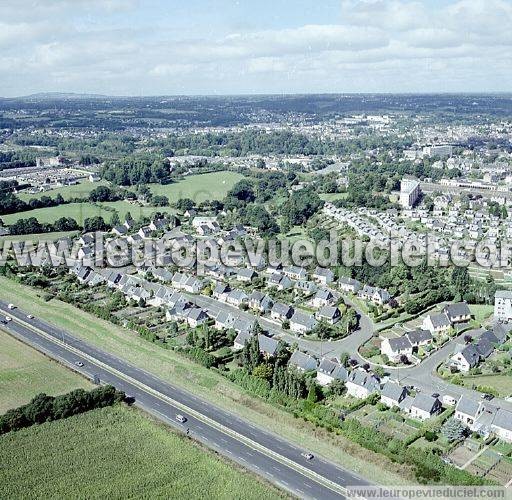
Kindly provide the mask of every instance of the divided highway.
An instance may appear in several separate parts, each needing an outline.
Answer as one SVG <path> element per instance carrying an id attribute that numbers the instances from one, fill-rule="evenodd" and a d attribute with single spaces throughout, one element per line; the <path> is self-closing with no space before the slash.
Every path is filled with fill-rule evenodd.
<path id="1" fill-rule="evenodd" d="M 308 451 L 297 447 L 276 435 L 257 427 L 250 423 L 158 378 L 151 374 L 134 366 L 111 354 L 98 349 L 72 336 L 68 333 L 37 318 L 29 318 L 27 313 L 18 309 L 10 310 L 5 302 L 0 301 L 0 314 L 13 319 L 0 326 L 6 332 L 92 379 L 96 376 L 104 383 L 111 384 L 135 399 L 135 404 L 159 419 L 178 428 L 203 444 L 258 474 L 280 487 L 299 497 L 324 499 L 343 498 L 346 486 L 367 485 L 370 484 L 354 474 L 318 457 L 308 460 L 300 454 Z M 188 420 L 183 424 L 176 421 L 176 414 L 184 415 Z"/>

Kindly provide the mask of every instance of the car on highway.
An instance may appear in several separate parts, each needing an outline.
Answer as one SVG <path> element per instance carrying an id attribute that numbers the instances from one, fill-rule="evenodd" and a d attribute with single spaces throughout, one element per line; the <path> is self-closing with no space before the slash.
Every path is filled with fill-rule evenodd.
<path id="1" fill-rule="evenodd" d="M 305 452 L 301 453 L 302 458 L 303 457 L 307 460 L 312 460 L 314 457 L 315 456 L 311 453 L 307 452 Z"/>
<path id="2" fill-rule="evenodd" d="M 5 316 L 5 322 L 9 322 L 13 320 L 12 319 L 10 316 Z"/>
<path id="3" fill-rule="evenodd" d="M 28 314 L 27 317 L 27 319 L 32 319 L 35 317 L 31 314 Z"/>
<path id="4" fill-rule="evenodd" d="M 84 365 L 84 363 L 80 361 L 76 361 L 74 364 L 79 367 L 83 367 Z"/>
<path id="5" fill-rule="evenodd" d="M 12 310 L 16 308 L 16 306 L 14 304 L 10 303 L 9 303 L 7 307 L 8 307 L 8 309 Z"/>
<path id="6" fill-rule="evenodd" d="M 187 420 L 187 418 L 180 414 L 177 414 L 175 417 L 176 420 L 181 423 L 185 423 Z"/>

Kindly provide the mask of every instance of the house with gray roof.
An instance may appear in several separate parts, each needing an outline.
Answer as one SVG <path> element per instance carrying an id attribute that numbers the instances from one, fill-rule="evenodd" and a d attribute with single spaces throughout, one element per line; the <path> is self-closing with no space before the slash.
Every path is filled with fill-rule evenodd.
<path id="1" fill-rule="evenodd" d="M 445 313 L 440 313 L 438 314 L 430 314 L 425 317 L 422 324 L 422 328 L 428 330 L 433 334 L 439 334 L 447 332 L 451 327 L 451 323 L 448 317 Z"/>
<path id="2" fill-rule="evenodd" d="M 491 427 L 492 431 L 501 439 L 509 443 L 512 443 L 512 413 L 504 409 L 498 409 L 494 417 Z"/>
<path id="3" fill-rule="evenodd" d="M 433 338 L 431 332 L 427 330 L 420 329 L 416 329 L 407 333 L 406 335 L 410 342 L 413 348 L 429 344 L 433 342 Z"/>
<path id="4" fill-rule="evenodd" d="M 380 380 L 374 375 L 362 370 L 354 370 L 350 373 L 346 383 L 347 393 L 350 395 L 360 399 L 364 399 L 371 395 L 371 394 L 380 392 Z"/>
<path id="5" fill-rule="evenodd" d="M 233 349 L 236 350 L 242 350 L 245 345 L 252 337 L 253 336 L 252 332 L 243 330 L 239 332 L 234 340 Z"/>
<path id="6" fill-rule="evenodd" d="M 413 347 L 408 337 L 406 335 L 396 338 L 388 338 L 383 340 L 381 344 L 381 353 L 387 355 L 390 360 L 394 362 L 398 362 L 403 355 L 408 357 L 412 355 L 413 351 Z"/>
<path id="7" fill-rule="evenodd" d="M 215 317 L 214 329 L 215 328 L 219 330 L 232 328 L 237 318 L 228 311 L 220 310 Z"/>
<path id="8" fill-rule="evenodd" d="M 226 296 L 226 303 L 227 303 L 234 306 L 239 306 L 245 303 L 247 303 L 248 299 L 248 295 L 242 290 L 238 290 L 236 289 L 229 292 Z"/>
<path id="9" fill-rule="evenodd" d="M 314 316 L 308 314 L 300 311 L 296 310 L 290 319 L 290 330 L 301 335 L 310 331 L 316 326 L 317 322 Z"/>
<path id="10" fill-rule="evenodd" d="M 271 297 L 255 289 L 248 298 L 248 304 L 250 308 L 258 311 L 264 313 L 270 310 L 273 304 L 273 301 Z"/>
<path id="11" fill-rule="evenodd" d="M 362 285 L 361 284 L 358 280 L 350 278 L 344 277 L 340 277 L 338 280 L 338 285 L 341 290 L 347 293 L 350 293 L 355 294 L 360 290 Z"/>
<path id="12" fill-rule="evenodd" d="M 324 285 L 326 285 L 330 283 L 334 280 L 334 275 L 333 271 L 328 268 L 318 267 L 317 266 L 312 275 L 312 278 L 316 281 Z"/>
<path id="13" fill-rule="evenodd" d="M 420 420 L 425 420 L 439 413 L 442 409 L 442 404 L 440 400 L 436 397 L 419 393 L 413 399 L 410 409 L 409 413 L 411 417 Z"/>
<path id="14" fill-rule="evenodd" d="M 281 322 L 290 319 L 294 313 L 294 309 L 290 306 L 283 303 L 277 302 L 273 304 L 270 314 L 272 319 L 276 320 Z"/>
<path id="15" fill-rule="evenodd" d="M 326 386 L 336 380 L 346 381 L 348 377 L 348 372 L 345 367 L 333 360 L 326 358 L 322 358 L 318 367 L 316 379 L 319 385 Z"/>
<path id="16" fill-rule="evenodd" d="M 292 367 L 302 372 L 309 371 L 317 369 L 317 363 L 316 359 L 309 355 L 297 350 L 293 352 L 288 363 L 288 367 Z"/>
<path id="17" fill-rule="evenodd" d="M 279 344 L 277 340 L 262 334 L 258 334 L 259 349 L 265 358 L 269 358 L 274 356 L 277 352 Z"/>
<path id="18" fill-rule="evenodd" d="M 327 305 L 331 305 L 335 302 L 335 298 L 332 292 L 328 289 L 324 289 L 322 288 L 317 291 L 314 297 L 311 302 L 315 308 L 320 308 Z"/>
<path id="19" fill-rule="evenodd" d="M 469 344 L 462 348 L 463 349 L 456 348 L 456 352 L 452 356 L 450 359 L 450 364 L 458 369 L 462 372 L 468 372 L 472 368 L 478 365 L 480 358 L 480 354 L 476 348 L 473 344 Z"/>
<path id="20" fill-rule="evenodd" d="M 471 312 L 467 303 L 465 302 L 461 302 L 457 303 L 448 305 L 443 308 L 443 312 L 445 313 L 452 324 L 460 323 L 470 321 L 471 317 Z"/>
<path id="21" fill-rule="evenodd" d="M 454 418 L 460 421 L 469 427 L 471 427 L 477 419 L 483 409 L 483 406 L 480 401 L 476 401 L 469 398 L 464 395 L 460 397 L 455 409 Z"/>
<path id="22" fill-rule="evenodd" d="M 393 381 L 389 381 L 383 386 L 381 394 L 381 402 L 385 404 L 391 408 L 398 407 L 408 394 L 408 392 L 406 388 L 398 383 Z"/>
<path id="23" fill-rule="evenodd" d="M 325 321 L 330 324 L 333 325 L 338 322 L 341 318 L 341 312 L 339 308 L 331 305 L 326 305 L 317 312 L 316 317 L 319 321 Z"/>
<path id="24" fill-rule="evenodd" d="M 238 270 L 236 277 L 237 280 L 243 282 L 250 282 L 258 276 L 258 273 L 253 270 L 254 269 L 248 268 L 243 268 Z"/>

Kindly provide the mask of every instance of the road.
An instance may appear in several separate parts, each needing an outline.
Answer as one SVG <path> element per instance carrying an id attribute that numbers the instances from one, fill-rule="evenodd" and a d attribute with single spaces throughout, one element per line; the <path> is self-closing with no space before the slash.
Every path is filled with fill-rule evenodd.
<path id="1" fill-rule="evenodd" d="M 301 498 L 317 498 L 326 499 L 343 498 L 345 486 L 366 485 L 370 484 L 350 471 L 344 469 L 318 456 L 309 461 L 301 456 L 303 450 L 280 437 L 219 408 L 140 369 L 109 353 L 100 350 L 74 337 L 67 332 L 37 318 L 27 319 L 27 313 L 18 309 L 9 310 L 5 302 L 0 301 L 0 314 L 11 317 L 12 321 L 1 325 L 2 329 L 22 341 L 88 377 L 98 376 L 102 383 L 111 384 L 135 399 L 135 404 L 159 419 L 179 429 L 183 432 L 188 428 L 192 438 L 256 473 L 278 486 Z M 188 419 L 183 426 L 174 419 L 178 412 Z M 76 366 L 76 362 L 83 362 L 83 367 Z"/>

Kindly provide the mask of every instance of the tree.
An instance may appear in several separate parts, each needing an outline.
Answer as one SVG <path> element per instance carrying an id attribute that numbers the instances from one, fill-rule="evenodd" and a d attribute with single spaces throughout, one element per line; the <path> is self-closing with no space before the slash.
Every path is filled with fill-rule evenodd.
<path id="1" fill-rule="evenodd" d="M 101 216 L 97 216 L 93 217 L 84 219 L 84 231 L 86 232 L 105 231 L 109 229 L 109 227 Z"/>
<path id="2" fill-rule="evenodd" d="M 89 193 L 89 200 L 94 202 L 117 201 L 119 198 L 113 190 L 107 186 L 98 186 Z"/>
<path id="3" fill-rule="evenodd" d="M 453 442 L 461 439 L 464 435 L 466 433 L 467 429 L 462 422 L 452 417 L 445 422 L 441 428 L 441 433 L 449 442 Z"/>
<path id="4" fill-rule="evenodd" d="M 195 206 L 195 204 L 193 200 L 189 198 L 182 198 L 178 200 L 177 200 L 175 205 L 177 210 L 181 212 L 185 212 L 185 211 L 193 209 Z"/>
<path id="5" fill-rule="evenodd" d="M 345 352 L 341 353 L 341 354 L 339 358 L 340 362 L 341 365 L 345 367 L 345 368 L 349 366 L 349 361 L 350 357 L 349 353 Z"/>
<path id="6" fill-rule="evenodd" d="M 269 381 L 272 379 L 273 371 L 273 366 L 267 363 L 262 363 L 255 367 L 252 372 L 252 375 L 258 378 Z"/>

